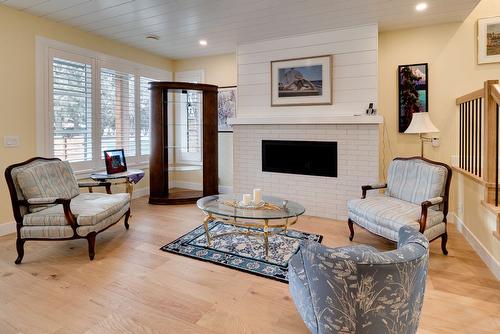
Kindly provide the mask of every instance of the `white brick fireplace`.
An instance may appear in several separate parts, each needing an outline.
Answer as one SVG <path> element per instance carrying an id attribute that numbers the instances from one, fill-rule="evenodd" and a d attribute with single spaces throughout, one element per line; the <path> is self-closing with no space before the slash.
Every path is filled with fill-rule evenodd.
<path id="1" fill-rule="evenodd" d="M 233 120 L 233 191 L 246 194 L 254 188 L 262 188 L 265 193 L 297 201 L 305 206 L 306 214 L 337 219 L 347 219 L 346 200 L 361 196 L 361 185 L 378 181 L 379 167 L 379 126 L 383 119 L 378 116 L 354 116 L 363 115 L 370 102 L 377 107 L 378 85 L 378 26 L 374 24 L 293 36 L 271 40 L 253 42 L 238 46 L 237 56 L 238 68 L 238 103 L 236 116 Z M 333 55 L 332 83 L 333 105 L 271 107 L 271 86 L 270 61 L 316 56 Z M 262 140 L 337 141 L 337 177 L 316 176 L 267 172 L 262 172 Z"/>
<path id="2" fill-rule="evenodd" d="M 347 200 L 361 196 L 361 185 L 377 182 L 379 175 L 379 125 L 382 121 L 382 117 L 372 116 L 341 116 L 320 120 L 316 119 L 314 124 L 307 124 L 299 119 L 285 118 L 281 117 L 273 119 L 255 118 L 240 118 L 234 119 L 233 157 L 234 191 L 238 193 L 251 193 L 253 188 L 261 188 L 265 193 L 296 201 L 305 206 L 307 215 L 317 216 L 342 220 L 347 219 Z M 338 177 L 329 177 L 278 173 L 262 171 L 262 140 L 337 141 L 337 149 Z"/>

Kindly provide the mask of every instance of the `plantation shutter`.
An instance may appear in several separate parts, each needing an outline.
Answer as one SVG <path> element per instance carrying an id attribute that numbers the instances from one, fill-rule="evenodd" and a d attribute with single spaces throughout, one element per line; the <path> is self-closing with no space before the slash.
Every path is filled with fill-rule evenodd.
<path id="1" fill-rule="evenodd" d="M 151 122 L 151 104 L 149 86 L 149 82 L 156 81 L 156 80 L 150 78 L 144 77 L 140 77 L 140 155 L 149 155 L 150 153 Z"/>
<path id="2" fill-rule="evenodd" d="M 68 161 L 73 162 L 92 161 L 92 70 L 90 64 L 53 57 L 51 67 L 52 71 L 51 76 L 51 99 L 53 130 L 52 136 L 53 144 L 53 156 Z"/>
<path id="3" fill-rule="evenodd" d="M 136 125 L 135 121 L 136 117 L 135 112 L 135 78 L 133 74 L 122 72 L 113 69 L 101 68 L 101 97 L 101 146 L 102 150 L 119 149 L 123 148 L 126 156 L 136 156 Z"/>

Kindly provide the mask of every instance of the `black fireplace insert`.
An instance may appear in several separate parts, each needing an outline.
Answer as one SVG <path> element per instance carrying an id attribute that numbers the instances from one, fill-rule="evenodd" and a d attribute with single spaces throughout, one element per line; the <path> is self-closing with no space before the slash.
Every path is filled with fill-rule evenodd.
<path id="1" fill-rule="evenodd" d="M 262 171 L 295 174 L 320 176 L 337 177 L 337 142 L 313 141 L 300 141 L 262 140 Z"/>

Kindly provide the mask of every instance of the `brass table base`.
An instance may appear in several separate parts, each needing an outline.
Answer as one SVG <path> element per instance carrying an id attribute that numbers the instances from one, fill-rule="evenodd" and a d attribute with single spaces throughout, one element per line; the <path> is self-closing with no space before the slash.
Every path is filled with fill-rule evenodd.
<path id="1" fill-rule="evenodd" d="M 236 217 L 229 219 L 226 217 L 221 217 L 220 223 L 231 225 L 234 227 L 247 228 L 247 232 L 231 232 L 215 234 L 210 234 L 208 223 L 213 220 L 215 220 L 215 215 L 205 212 L 206 216 L 203 221 L 208 246 L 211 246 L 212 239 L 218 237 L 231 234 L 252 235 L 262 235 L 263 237 L 266 260 L 269 255 L 269 236 L 277 233 L 273 231 L 281 229 L 278 233 L 284 231 L 286 234 L 289 227 L 298 222 L 298 216 L 292 217 L 296 219 L 291 220 L 290 218 L 284 218 L 285 223 L 279 224 L 270 223 L 270 219 L 254 219 L 258 221 L 261 220 L 264 222 L 262 223 L 242 221 L 238 221 Z M 263 232 L 262 233 L 254 232 L 250 232 L 250 228 L 262 228 Z"/>

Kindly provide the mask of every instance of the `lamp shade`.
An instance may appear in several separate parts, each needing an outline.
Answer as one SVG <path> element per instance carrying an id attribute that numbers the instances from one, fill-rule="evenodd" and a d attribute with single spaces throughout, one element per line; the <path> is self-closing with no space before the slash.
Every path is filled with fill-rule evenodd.
<path id="1" fill-rule="evenodd" d="M 435 127 L 430 118 L 428 112 L 419 112 L 417 113 L 413 113 L 411 122 L 410 124 L 404 133 L 412 134 L 431 133 L 435 133 L 439 132 L 439 129 Z"/>

